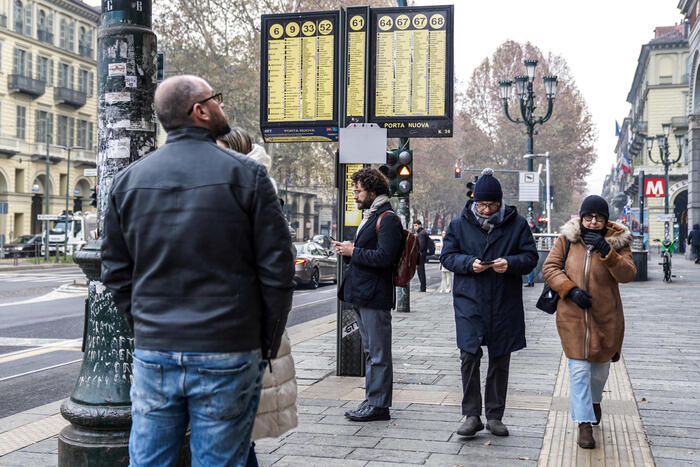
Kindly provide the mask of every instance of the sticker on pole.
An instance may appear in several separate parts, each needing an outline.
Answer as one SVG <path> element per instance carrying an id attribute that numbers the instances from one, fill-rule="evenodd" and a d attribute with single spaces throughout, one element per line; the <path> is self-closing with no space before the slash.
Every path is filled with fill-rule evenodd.
<path id="1" fill-rule="evenodd" d="M 125 76 L 126 74 L 126 63 L 112 63 L 108 65 L 108 73 L 110 77 L 115 76 Z"/>

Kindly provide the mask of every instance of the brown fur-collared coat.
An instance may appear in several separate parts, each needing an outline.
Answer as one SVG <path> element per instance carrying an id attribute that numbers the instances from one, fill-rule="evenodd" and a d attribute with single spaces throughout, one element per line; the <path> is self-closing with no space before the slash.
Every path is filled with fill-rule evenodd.
<path id="1" fill-rule="evenodd" d="M 563 349 L 568 358 L 584 360 L 600 363 L 619 360 L 624 334 L 624 317 L 618 284 L 632 281 L 636 274 L 630 246 L 632 236 L 627 227 L 608 221 L 605 239 L 611 247 L 610 253 L 604 259 L 596 249 L 590 252 L 588 288 L 584 275 L 587 253 L 587 249 L 581 237 L 580 221 L 574 218 L 562 227 L 562 235 L 557 239 L 542 268 L 544 278 L 553 290 L 561 297 L 557 306 L 556 321 Z M 574 286 L 588 291 L 592 297 L 592 307 L 586 310 L 579 308 L 567 295 Z M 570 250 L 562 273 L 562 262 L 567 239 L 570 243 Z"/>

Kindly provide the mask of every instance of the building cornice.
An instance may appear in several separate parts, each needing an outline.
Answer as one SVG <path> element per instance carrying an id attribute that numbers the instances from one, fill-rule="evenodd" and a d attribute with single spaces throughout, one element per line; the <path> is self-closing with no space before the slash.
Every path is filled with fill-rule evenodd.
<path id="1" fill-rule="evenodd" d="M 49 0 L 49 2 L 57 7 L 62 8 L 68 11 L 84 18 L 92 22 L 97 26 L 99 26 L 100 14 L 90 7 L 82 2 L 75 0 Z"/>
<path id="2" fill-rule="evenodd" d="M 80 61 L 89 66 L 97 66 L 96 60 L 88 57 L 82 56 L 78 54 L 46 42 L 40 41 L 33 37 L 17 33 L 9 29 L 0 29 L 0 33 L 7 36 L 15 38 L 17 40 L 29 42 L 40 49 L 46 49 L 56 53 L 60 56 Z"/>

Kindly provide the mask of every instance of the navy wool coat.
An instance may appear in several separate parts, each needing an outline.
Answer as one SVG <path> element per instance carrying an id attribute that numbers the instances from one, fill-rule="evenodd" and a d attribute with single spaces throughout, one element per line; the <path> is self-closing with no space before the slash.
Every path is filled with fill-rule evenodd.
<path id="1" fill-rule="evenodd" d="M 354 243 L 354 250 L 352 255 L 349 259 L 349 266 L 345 273 L 343 281 L 338 290 L 339 299 L 356 306 L 374 309 L 387 310 L 394 307 L 393 269 L 399 258 L 402 248 L 402 234 L 403 228 L 397 215 L 393 213 L 387 214 L 381 219 L 379 237 L 376 232 L 376 225 L 379 215 L 391 209 L 391 204 L 388 202 L 381 205 L 367 220 L 360 230 Z M 348 258 L 344 256 L 344 261 L 348 263 Z"/>
<path id="2" fill-rule="evenodd" d="M 469 201 L 459 217 L 452 220 L 445 235 L 440 261 L 445 268 L 455 273 L 453 293 L 458 349 L 475 354 L 481 345 L 487 345 L 490 355 L 495 358 L 526 347 L 524 313 L 522 298 L 522 275 L 527 274 L 537 266 L 538 255 L 535 243 L 527 222 L 513 206 L 505 206 L 504 220 L 489 233 L 482 229 L 470 208 L 473 201 Z M 503 258 L 508 261 L 508 270 L 502 274 L 489 269 L 479 274 L 474 273 L 472 266 L 475 259 L 492 260 Z"/>

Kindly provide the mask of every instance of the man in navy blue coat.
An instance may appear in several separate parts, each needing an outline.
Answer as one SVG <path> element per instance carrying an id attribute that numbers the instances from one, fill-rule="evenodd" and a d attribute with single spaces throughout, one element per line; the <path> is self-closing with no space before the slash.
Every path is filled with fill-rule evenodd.
<path id="1" fill-rule="evenodd" d="M 443 243 L 441 262 L 445 268 L 455 273 L 453 292 L 458 347 L 460 352 L 463 391 L 462 410 L 465 420 L 456 432 L 462 436 L 471 437 L 484 428 L 481 418 L 482 400 L 480 386 L 480 363 L 483 352 L 481 347 L 487 345 L 489 362 L 485 391 L 485 412 L 488 428 L 494 435 L 507 436 L 508 430 L 501 420 L 505 409 L 510 357 L 510 353 L 526 347 L 521 275 L 527 274 L 536 266 L 538 259 L 537 249 L 527 221 L 518 214 L 515 207 L 503 205 L 501 185 L 490 169 L 485 169 L 473 188 L 474 199 L 469 201 L 458 218 L 451 221 Z"/>
<path id="2" fill-rule="evenodd" d="M 355 421 L 390 420 L 389 410 L 392 400 L 393 372 L 391 350 L 391 309 L 394 305 L 393 269 L 401 251 L 402 233 L 403 228 L 398 217 L 391 209 L 388 180 L 379 170 L 365 167 L 352 175 L 354 199 L 359 209 L 363 210 L 363 217 L 354 242 L 333 242 L 337 252 L 349 266 L 338 291 L 338 298 L 353 305 L 366 357 L 366 394 L 365 399 L 357 409 L 346 412 L 345 417 Z"/>

